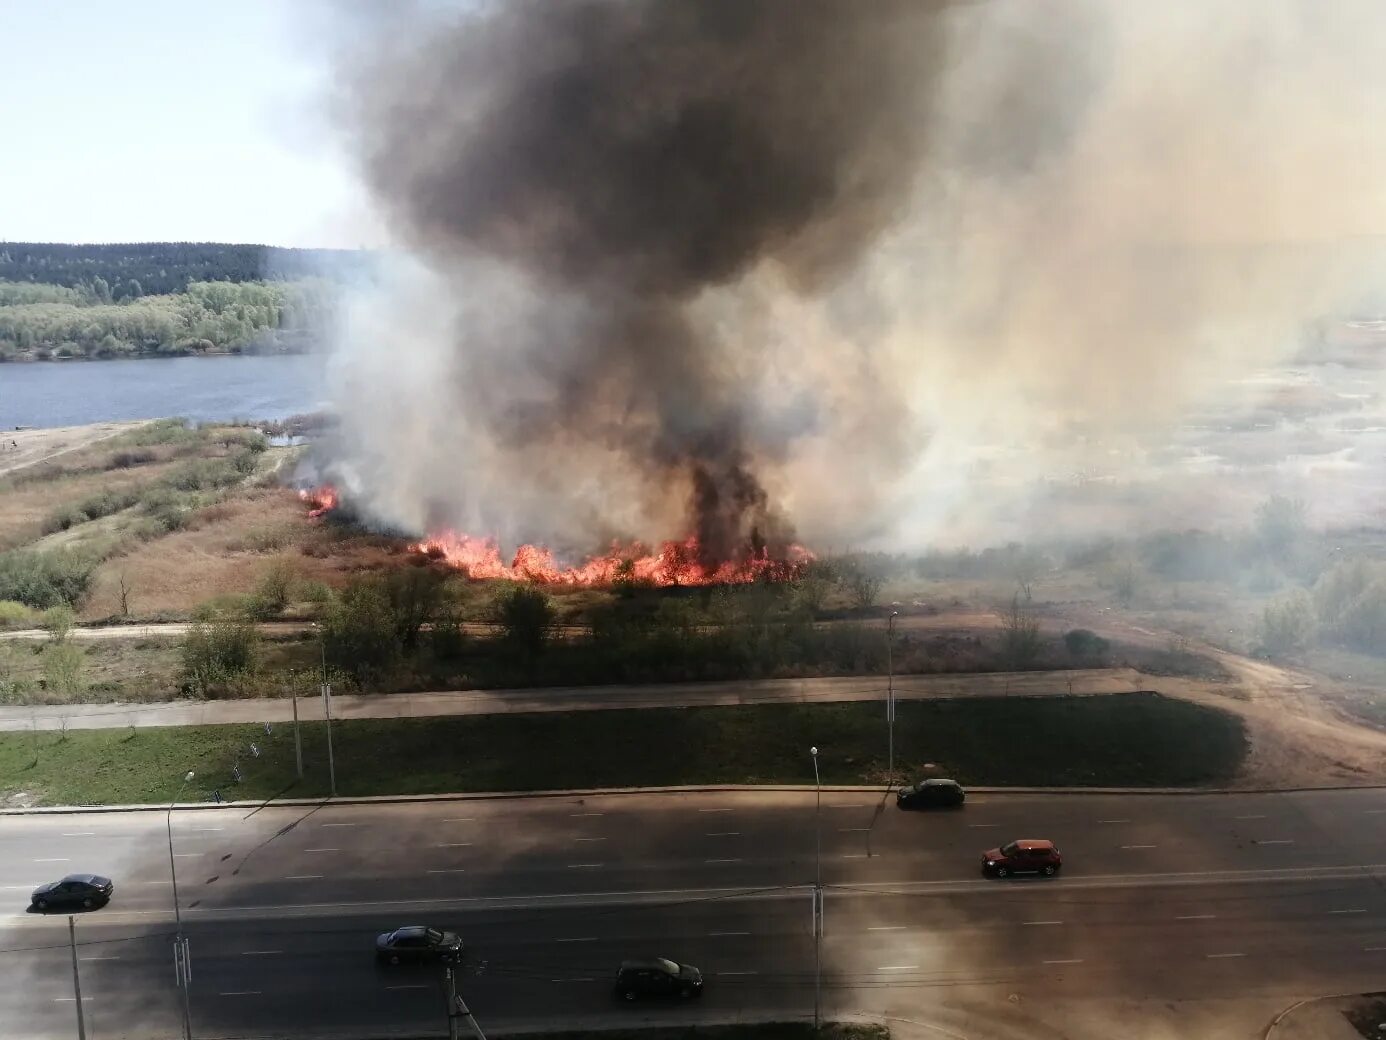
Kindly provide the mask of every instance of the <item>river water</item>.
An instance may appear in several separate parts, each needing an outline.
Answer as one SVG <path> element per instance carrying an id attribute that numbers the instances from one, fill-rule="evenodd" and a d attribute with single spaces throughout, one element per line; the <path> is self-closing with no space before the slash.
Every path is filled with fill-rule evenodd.
<path id="1" fill-rule="evenodd" d="M 0 364 L 0 429 L 19 427 L 57 427 L 107 421 L 176 416 L 194 420 L 275 419 L 324 407 L 322 357 L 310 355 L 227 356 L 124 360 L 16 363 Z"/>

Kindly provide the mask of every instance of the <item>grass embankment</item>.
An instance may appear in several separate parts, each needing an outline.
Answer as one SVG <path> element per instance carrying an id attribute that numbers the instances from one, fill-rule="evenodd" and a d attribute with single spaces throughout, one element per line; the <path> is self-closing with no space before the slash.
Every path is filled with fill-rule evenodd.
<path id="1" fill-rule="evenodd" d="M 809 746 L 819 746 L 823 782 L 856 784 L 884 780 L 885 736 L 881 706 L 872 702 L 546 713 L 394 720 L 348 720 L 332 725 L 338 789 L 341 796 L 727 783 L 813 783 Z M 903 774 L 948 774 L 967 784 L 1033 786 L 1179 786 L 1223 783 L 1237 774 L 1247 745 L 1240 718 L 1149 692 L 1095 697 L 900 702 L 895 730 L 897 763 Z M 295 782 L 292 726 L 229 725 L 5 734 L 0 739 L 0 794 L 31 804 L 157 803 L 173 797 L 186 770 L 198 773 L 184 796 L 191 801 L 219 789 L 226 798 L 310 797 L 328 793 L 325 732 L 321 723 L 302 726 L 306 779 Z M 238 763 L 244 780 L 233 783 L 232 764 Z"/>

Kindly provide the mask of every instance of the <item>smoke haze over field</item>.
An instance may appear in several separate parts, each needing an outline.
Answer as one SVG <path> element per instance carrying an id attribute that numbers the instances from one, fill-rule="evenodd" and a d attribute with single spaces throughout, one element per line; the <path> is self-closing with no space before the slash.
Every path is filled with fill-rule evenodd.
<path id="1" fill-rule="evenodd" d="M 1254 375 L 1299 350 L 1308 321 L 1370 306 L 1386 222 L 1386 143 L 1372 132 L 1386 108 L 1386 15 L 1370 2 L 1334 4 L 1332 19 L 1308 0 L 1209 2 L 1174 11 L 1112 2 L 927 3 L 922 0 L 573 0 L 562 5 L 516 0 L 462 11 L 416 8 L 403 23 L 361 24 L 343 54 L 341 112 L 369 188 L 408 258 L 395 267 L 382 294 L 355 305 L 335 366 L 343 428 L 337 464 L 355 499 L 380 520 L 420 530 L 445 527 L 585 551 L 619 535 L 655 540 L 698 533 L 711 556 L 797 531 L 810 544 L 916 545 L 1016 536 L 1054 513 L 1053 483 L 1119 463 L 1126 484 L 1188 474 L 1161 461 L 1193 413 L 1229 416 L 1263 404 Z M 1221 459 L 1270 488 L 1286 475 Z M 1087 507 L 1075 523 L 1098 528 L 1113 514 Z"/>

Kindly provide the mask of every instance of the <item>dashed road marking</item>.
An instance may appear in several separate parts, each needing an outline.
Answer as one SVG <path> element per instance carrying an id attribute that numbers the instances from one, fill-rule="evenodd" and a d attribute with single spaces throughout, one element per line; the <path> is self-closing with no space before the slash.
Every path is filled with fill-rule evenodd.
<path id="1" fill-rule="evenodd" d="M 1372 947 L 1365 947 L 1363 952 L 1386 952 L 1386 946 L 1374 946 Z"/>
<path id="2" fill-rule="evenodd" d="M 1328 911 L 1329 914 L 1360 914 L 1368 912 L 1365 908 L 1352 908 L 1350 909 L 1337 909 Z"/>
<path id="3" fill-rule="evenodd" d="M 80 959 L 84 962 L 117 961 L 122 958 L 117 955 L 99 955 L 97 956 L 84 956 Z"/>
<path id="4" fill-rule="evenodd" d="M 219 832 L 225 829 L 221 827 L 199 827 L 197 828 L 192 828 L 192 832 L 202 833 Z"/>
<path id="5" fill-rule="evenodd" d="M 1212 914 L 1199 914 L 1195 915 L 1182 915 L 1175 918 L 1177 920 L 1204 920 L 1215 919 L 1216 915 Z"/>
<path id="6" fill-rule="evenodd" d="M 69 837 L 76 837 L 95 836 L 95 832 L 65 832 L 60 836 Z"/>
<path id="7" fill-rule="evenodd" d="M 1064 923 L 1059 920 L 1038 920 L 1036 921 L 1027 921 L 1023 922 L 1024 925 L 1033 926 L 1042 926 L 1061 925 Z"/>
<path id="8" fill-rule="evenodd" d="M 1296 843 L 1292 840 L 1288 839 L 1272 839 L 1270 840 L 1263 840 L 1255 841 L 1254 844 L 1263 845 L 1290 845 Z"/>
<path id="9" fill-rule="evenodd" d="M 1051 959 L 1049 960 L 1045 960 L 1041 963 L 1048 965 L 1079 964 L 1083 963 L 1082 959 Z"/>
<path id="10" fill-rule="evenodd" d="M 1157 846 L 1153 844 L 1133 844 L 1120 846 L 1124 850 L 1144 850 L 1157 848 Z"/>
<path id="11" fill-rule="evenodd" d="M 840 828 L 838 829 L 840 833 L 862 833 L 870 831 L 871 828 L 863 827 L 857 827 L 853 828 Z"/>
<path id="12" fill-rule="evenodd" d="M 596 981 L 593 977 L 574 977 L 572 978 L 557 978 L 548 980 L 552 983 L 565 983 L 569 982 L 584 983 Z"/>
<path id="13" fill-rule="evenodd" d="M 219 996 L 227 997 L 236 996 L 260 995 L 261 991 L 256 990 L 252 991 L 224 991 L 219 993 Z"/>
<path id="14" fill-rule="evenodd" d="M 325 822 L 319 826 L 326 827 L 353 827 L 358 826 L 358 822 Z"/>
<path id="15" fill-rule="evenodd" d="M 598 941 L 598 937 L 572 937 L 570 938 L 558 938 L 553 941 L 563 943 L 586 942 L 591 942 Z"/>
<path id="16" fill-rule="evenodd" d="M 201 853 L 175 853 L 175 858 L 200 858 L 205 854 Z"/>
<path id="17" fill-rule="evenodd" d="M 567 864 L 568 868 L 573 869 L 586 869 L 599 868 L 605 865 L 602 863 L 579 863 L 575 864 Z"/>
<path id="18" fill-rule="evenodd" d="M 402 990 L 423 989 L 432 988 L 427 984 L 395 984 L 387 985 L 384 989 L 391 990 Z"/>
<path id="19" fill-rule="evenodd" d="M 308 853 L 328 853 L 339 852 L 340 850 L 336 848 L 311 848 L 304 851 Z"/>
<path id="20" fill-rule="evenodd" d="M 755 971 L 719 971 L 714 973 L 717 976 L 725 977 L 734 976 L 753 976 L 759 973 Z"/>
<path id="21" fill-rule="evenodd" d="M 1252 814 L 1250 815 L 1241 815 L 1234 817 L 1234 819 L 1241 820 L 1251 820 L 1266 819 L 1266 814 Z"/>
<path id="22" fill-rule="evenodd" d="M 1102 820 L 1096 821 L 1100 824 L 1124 824 L 1132 822 L 1128 819 L 1108 819 L 1106 820 Z"/>
<path id="23" fill-rule="evenodd" d="M 570 818 L 595 817 L 601 817 L 607 814 L 601 812 L 585 812 L 581 813 L 572 813 L 568 814 Z"/>
<path id="24" fill-rule="evenodd" d="M 746 931 L 724 931 L 708 933 L 710 937 L 739 937 L 751 935 L 753 933 Z"/>
<path id="25" fill-rule="evenodd" d="M 895 965 L 891 966 L 881 966 L 876 970 L 883 971 L 899 971 L 916 970 L 920 967 L 916 965 Z"/>
<path id="26" fill-rule="evenodd" d="M 285 877 L 286 880 L 299 880 L 322 879 L 324 875 L 293 875 Z"/>
<path id="27" fill-rule="evenodd" d="M 607 840 L 605 837 L 578 837 L 573 840 L 576 842 L 599 842 Z"/>
<path id="28" fill-rule="evenodd" d="M 474 843 L 468 842 L 458 842 L 456 843 L 440 843 L 435 847 L 446 848 L 469 847 Z"/>
<path id="29" fill-rule="evenodd" d="M 248 950 L 246 951 L 241 951 L 241 955 L 246 956 L 279 955 L 284 952 L 281 950 Z"/>
<path id="30" fill-rule="evenodd" d="M 437 869 L 429 869 L 427 872 L 431 874 L 436 874 L 459 873 L 465 872 L 465 868 L 441 868 Z"/>
<path id="31" fill-rule="evenodd" d="M 705 859 L 705 864 L 713 864 L 734 863 L 741 862 L 741 859 L 737 858 L 714 858 L 710 859 Z"/>
<path id="32" fill-rule="evenodd" d="M 697 810 L 700 813 L 725 813 L 734 811 L 733 809 L 727 808 L 701 808 Z"/>
<path id="33" fill-rule="evenodd" d="M 36 863 L 50 863 L 69 862 L 70 858 L 39 858 L 32 861 Z"/>
<path id="34" fill-rule="evenodd" d="M 740 836 L 741 832 L 707 832 L 704 836 L 713 837 Z"/>
<path id="35" fill-rule="evenodd" d="M 475 822 L 475 818 L 447 818 L 442 822 Z"/>
<path id="36" fill-rule="evenodd" d="M 999 824 L 993 823 L 980 823 L 976 824 L 968 824 L 969 829 L 976 829 L 995 828 L 999 826 Z"/>
<path id="37" fill-rule="evenodd" d="M 868 926 L 867 931 L 903 930 L 908 926 L 900 925 L 892 925 L 890 926 Z"/>
<path id="38" fill-rule="evenodd" d="M 1206 959 L 1219 959 L 1240 958 L 1246 955 L 1240 952 L 1227 952 L 1225 953 L 1211 953 L 1206 955 Z"/>

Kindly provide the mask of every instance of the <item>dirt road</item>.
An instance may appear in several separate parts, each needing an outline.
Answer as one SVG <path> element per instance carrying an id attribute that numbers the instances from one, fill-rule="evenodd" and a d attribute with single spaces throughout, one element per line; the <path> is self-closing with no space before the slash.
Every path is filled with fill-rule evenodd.
<path id="1" fill-rule="evenodd" d="M 98 423 L 80 426 L 15 430 L 0 430 L 0 475 L 8 474 L 88 446 L 146 424 L 149 420 Z"/>

